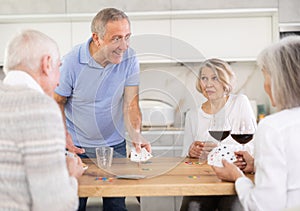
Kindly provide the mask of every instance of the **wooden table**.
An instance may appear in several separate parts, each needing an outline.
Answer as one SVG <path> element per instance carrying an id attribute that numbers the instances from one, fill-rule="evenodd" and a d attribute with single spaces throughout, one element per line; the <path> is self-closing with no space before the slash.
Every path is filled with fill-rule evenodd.
<path id="1" fill-rule="evenodd" d="M 197 164 L 197 160 L 193 159 L 173 158 L 152 158 L 149 162 L 143 163 L 139 165 L 124 158 L 114 159 L 111 169 L 104 171 L 95 165 L 95 160 L 87 159 L 83 160 L 89 167 L 84 174 L 79 180 L 79 196 L 83 197 L 122 196 L 163 196 L 204 195 L 232 195 L 236 194 L 234 184 L 230 182 L 224 182 L 218 179 L 214 173 L 211 167 L 205 164 L 201 165 Z M 132 180 L 130 179 L 117 179 L 115 175 L 123 175 L 126 174 L 137 174 L 146 176 L 145 179 Z M 253 175 L 249 175 L 250 176 L 253 180 Z"/>

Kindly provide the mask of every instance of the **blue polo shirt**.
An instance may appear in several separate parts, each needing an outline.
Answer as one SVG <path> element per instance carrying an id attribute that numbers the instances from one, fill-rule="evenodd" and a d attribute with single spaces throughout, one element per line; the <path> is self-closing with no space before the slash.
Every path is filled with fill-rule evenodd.
<path id="1" fill-rule="evenodd" d="M 109 64 L 104 68 L 92 58 L 89 51 L 90 38 L 87 42 L 74 47 L 71 52 L 64 56 L 61 68 L 60 85 L 56 88 L 55 93 L 69 98 L 65 106 L 66 122 L 67 128 L 72 137 L 73 141 L 76 146 L 89 147 L 94 147 L 106 145 L 112 146 L 120 143 L 124 140 L 125 134 L 125 129 L 123 115 L 123 100 L 124 88 L 127 86 L 139 86 L 139 65 L 134 51 L 130 48 L 124 53 L 122 62 L 118 64 Z"/>

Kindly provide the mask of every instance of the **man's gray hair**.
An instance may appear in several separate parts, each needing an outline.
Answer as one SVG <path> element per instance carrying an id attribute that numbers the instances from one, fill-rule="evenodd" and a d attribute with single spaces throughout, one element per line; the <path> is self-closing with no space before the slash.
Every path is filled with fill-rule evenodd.
<path id="1" fill-rule="evenodd" d="M 42 56 L 49 55 L 52 57 L 52 65 L 58 62 L 59 56 L 59 50 L 57 45 L 55 41 L 51 38 L 41 32 L 34 30 L 28 29 L 30 30 L 25 30 L 20 32 L 14 37 L 11 40 L 8 44 L 5 50 L 4 69 L 3 67 L 5 73 L 11 70 L 22 68 L 22 70 L 27 71 L 33 71 L 31 72 L 38 71 L 40 68 Z"/>
<path id="2" fill-rule="evenodd" d="M 97 14 L 93 19 L 91 25 L 91 32 L 99 34 L 100 37 L 103 38 L 105 34 L 106 30 L 106 26 L 109 21 L 116 21 L 124 19 L 126 19 L 130 25 L 130 22 L 128 16 L 122 11 L 115 8 L 106 8 L 97 13 Z"/>

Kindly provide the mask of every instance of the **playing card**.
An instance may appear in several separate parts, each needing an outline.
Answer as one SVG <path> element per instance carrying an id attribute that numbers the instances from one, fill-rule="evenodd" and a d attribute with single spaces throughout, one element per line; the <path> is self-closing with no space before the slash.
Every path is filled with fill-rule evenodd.
<path id="1" fill-rule="evenodd" d="M 143 161 L 143 162 L 148 160 L 152 157 L 151 153 L 150 153 L 144 148 L 142 148 L 141 151 L 141 161 Z"/>
<path id="2" fill-rule="evenodd" d="M 144 162 L 148 160 L 152 157 L 151 153 L 150 153 L 144 148 L 142 148 L 140 153 L 137 153 L 135 148 L 133 148 L 132 150 L 131 148 L 131 153 L 130 157 L 131 161 L 136 162 Z"/>
<path id="3" fill-rule="evenodd" d="M 218 150 L 216 146 L 215 149 L 214 147 L 208 155 L 207 160 L 207 161 L 209 165 L 213 165 L 215 158 L 216 151 Z"/>
<path id="4" fill-rule="evenodd" d="M 133 148 L 132 150 L 131 148 L 130 160 L 134 162 L 140 162 L 141 160 L 141 153 L 137 153 L 135 148 Z"/>
<path id="5" fill-rule="evenodd" d="M 236 161 L 237 160 L 234 153 L 235 149 L 235 147 L 230 145 L 226 145 L 222 144 L 222 145 L 215 148 L 209 153 L 208 158 L 208 164 L 211 165 L 221 167 L 223 167 L 222 160 L 223 159 L 227 160 L 227 161 L 232 163 Z"/>

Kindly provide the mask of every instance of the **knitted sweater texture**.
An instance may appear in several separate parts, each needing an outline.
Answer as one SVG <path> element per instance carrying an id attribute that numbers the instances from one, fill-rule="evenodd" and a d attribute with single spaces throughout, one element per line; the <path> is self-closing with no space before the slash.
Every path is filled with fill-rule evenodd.
<path id="1" fill-rule="evenodd" d="M 77 180 L 68 174 L 64 152 L 65 150 L 65 137 L 63 124 L 61 114 L 58 106 L 52 98 L 29 88 L 3 85 L 0 81 L 0 197 L 1 201 L 0 206 L 0 210 L 20 210 L 45 211 L 49 210 L 53 211 L 76 210 L 78 205 L 77 186 Z"/>

